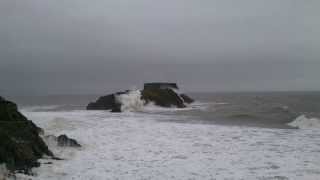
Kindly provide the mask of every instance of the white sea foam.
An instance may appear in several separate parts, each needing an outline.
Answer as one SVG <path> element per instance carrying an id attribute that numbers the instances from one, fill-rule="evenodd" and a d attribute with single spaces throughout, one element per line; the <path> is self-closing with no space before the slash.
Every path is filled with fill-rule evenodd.
<path id="1" fill-rule="evenodd" d="M 169 107 L 171 108 L 156 106 L 153 102 L 149 102 L 147 105 L 144 100 L 141 99 L 141 91 L 139 90 L 131 90 L 133 91 L 129 91 L 129 93 L 118 95 L 116 98 L 117 101 L 122 104 L 121 109 L 124 112 L 154 112 L 181 111 L 185 111 L 193 109 L 202 109 L 207 107 L 207 103 L 195 102 L 191 104 L 186 104 L 187 107 L 185 108 Z M 177 94 L 180 92 L 176 92 Z"/>
<path id="2" fill-rule="evenodd" d="M 212 104 L 206 103 L 205 103 L 194 101 L 196 102 L 194 102 L 190 104 L 186 104 L 186 106 L 185 108 L 169 107 L 161 107 L 156 105 L 152 102 L 149 103 L 143 107 L 143 112 L 153 113 L 166 112 L 184 111 L 188 111 L 197 109 L 198 110 L 205 110 Z"/>
<path id="3" fill-rule="evenodd" d="M 295 120 L 288 124 L 289 125 L 293 127 L 297 127 L 301 129 L 316 129 L 320 128 L 320 119 L 314 118 L 309 118 L 304 115 L 300 115 L 300 116 L 295 119 Z"/>
<path id="4" fill-rule="evenodd" d="M 267 129 L 243 127 L 235 127 L 201 124 L 174 123 L 170 122 L 182 116 L 174 116 L 145 113 L 128 112 L 115 114 L 103 111 L 40 112 L 24 111 L 25 115 L 48 133 L 54 135 L 65 134 L 77 140 L 83 147 L 82 149 L 53 149 L 54 153 L 66 160 L 60 161 L 53 161 L 53 164 L 43 164 L 33 171 L 38 175 L 30 178 L 40 180 L 52 180 L 59 179 L 63 180 L 74 179 L 83 180 L 90 179 L 94 180 L 107 179 L 250 179 L 301 179 L 318 180 L 320 176 L 320 157 L 319 148 L 320 132 L 316 130 L 274 129 Z M 42 162 L 48 162 L 45 158 Z"/>
<path id="5" fill-rule="evenodd" d="M 139 90 L 132 90 L 125 94 L 123 94 L 116 96 L 116 100 L 120 103 L 122 104 L 121 109 L 121 110 L 125 112 L 126 111 L 142 111 L 143 108 L 145 103 L 141 98 L 141 91 Z"/>
<path id="6" fill-rule="evenodd" d="M 5 164 L 0 164 L 0 180 L 4 180 L 8 178 L 9 171 L 7 169 Z"/>

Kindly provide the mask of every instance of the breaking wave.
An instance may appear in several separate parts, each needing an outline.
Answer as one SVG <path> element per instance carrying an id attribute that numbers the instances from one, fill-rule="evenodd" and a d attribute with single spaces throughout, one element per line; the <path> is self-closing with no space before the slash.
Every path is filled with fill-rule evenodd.
<path id="1" fill-rule="evenodd" d="M 116 100 L 121 104 L 122 104 L 121 109 L 124 112 L 130 112 L 135 111 L 133 112 L 142 111 L 145 103 L 146 102 L 141 99 L 141 91 L 139 90 L 134 90 L 130 91 L 128 92 L 130 93 L 118 95 Z"/>
<path id="2" fill-rule="evenodd" d="M 293 127 L 296 127 L 302 129 L 311 129 L 320 128 L 320 119 L 314 118 L 309 118 L 304 115 L 301 115 L 298 117 L 293 121 L 287 124 Z"/>
<path id="3" fill-rule="evenodd" d="M 5 164 L 0 164 L 0 179 L 3 180 L 7 179 L 9 176 L 9 171 L 7 169 Z"/>
<path id="4" fill-rule="evenodd" d="M 141 97 L 141 91 L 139 90 L 132 90 L 127 93 L 116 96 L 116 98 L 117 102 L 121 104 L 121 108 L 122 112 L 157 112 L 170 111 L 189 110 L 197 108 L 199 108 L 199 103 L 186 104 L 187 106 L 186 108 L 180 109 L 182 108 L 170 107 L 172 108 L 161 107 L 156 105 L 152 102 L 146 103 Z M 179 96 L 183 102 L 183 98 L 178 94 L 181 93 L 176 90 L 174 90 Z"/>

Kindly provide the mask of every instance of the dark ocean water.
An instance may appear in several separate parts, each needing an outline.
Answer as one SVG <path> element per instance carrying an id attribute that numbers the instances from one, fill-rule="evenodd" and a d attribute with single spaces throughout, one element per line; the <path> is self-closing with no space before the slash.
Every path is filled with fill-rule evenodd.
<path id="1" fill-rule="evenodd" d="M 183 122 L 198 123 L 214 123 L 228 125 L 237 125 L 256 126 L 276 128 L 290 128 L 286 124 L 292 121 L 300 115 L 304 115 L 307 117 L 320 118 L 320 92 L 238 92 L 236 93 L 189 93 L 197 102 L 197 106 L 201 106 L 201 108 L 193 108 L 183 111 L 176 111 L 160 112 L 167 114 L 186 116 L 187 121 Z M 83 110 L 89 102 L 94 101 L 100 96 L 98 95 L 53 95 L 49 96 L 17 96 L 7 97 L 7 98 L 16 102 L 21 107 L 35 107 L 34 111 L 41 111 L 45 110 L 56 111 Z"/>
<path id="2" fill-rule="evenodd" d="M 193 97 L 200 101 L 209 103 L 208 108 L 204 111 L 194 111 L 188 112 L 190 115 L 195 116 L 204 121 L 213 121 L 217 123 L 224 124 L 246 125 L 259 126 L 286 128 L 286 124 L 292 121 L 299 116 L 302 115 L 309 117 L 320 118 L 320 92 L 249 92 L 245 93 L 192 93 Z"/>

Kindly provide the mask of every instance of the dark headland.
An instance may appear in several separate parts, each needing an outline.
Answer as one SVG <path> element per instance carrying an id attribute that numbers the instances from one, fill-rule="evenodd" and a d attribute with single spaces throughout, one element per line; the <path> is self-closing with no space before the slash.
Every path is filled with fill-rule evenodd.
<path id="1" fill-rule="evenodd" d="M 0 95 L 0 165 L 4 164 L 6 168 L 15 178 L 14 173 L 17 172 L 28 174 L 32 174 L 32 168 L 40 166 L 40 164 L 38 160 L 44 156 L 46 156 L 54 160 L 63 160 L 56 157 L 48 147 L 46 141 L 50 138 L 56 142 L 57 146 L 66 147 L 82 147 L 76 140 L 70 138 L 65 135 L 61 135 L 57 137 L 53 136 L 54 135 L 41 136 L 39 135 L 44 135 L 44 131 L 33 123 L 32 121 L 27 119 L 22 113 L 20 113 L 16 104 L 3 98 Z M 43 141 L 42 137 L 45 139 Z M 1 173 L 0 178 L 1 180 Z"/>
<path id="2" fill-rule="evenodd" d="M 53 157 L 53 153 L 50 151 L 45 143 L 39 135 L 43 131 L 19 112 L 16 104 L 12 102 L 8 101 L 1 97 L 0 98 L 0 164 L 5 163 L 7 168 L 12 171 L 19 170 L 28 173 L 31 168 L 41 165 L 36 161 L 44 155 Z"/>

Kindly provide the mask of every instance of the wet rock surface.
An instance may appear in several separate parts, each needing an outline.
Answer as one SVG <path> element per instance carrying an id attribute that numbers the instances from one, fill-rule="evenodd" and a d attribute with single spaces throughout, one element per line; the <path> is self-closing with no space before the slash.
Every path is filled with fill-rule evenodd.
<path id="1" fill-rule="evenodd" d="M 184 103 L 182 98 L 176 92 L 171 89 L 144 89 L 142 92 L 142 99 L 146 101 L 147 103 L 152 102 L 159 106 L 164 107 L 170 107 L 175 106 L 179 108 L 183 108 L 187 106 Z"/>
<path id="2" fill-rule="evenodd" d="M 181 97 L 184 101 L 184 102 L 189 104 L 194 102 L 194 100 L 187 95 L 186 94 L 182 94 L 180 95 Z"/>
<path id="3" fill-rule="evenodd" d="M 185 108 L 187 104 L 194 102 L 194 100 L 185 94 L 180 94 L 176 91 L 179 89 L 177 83 L 144 83 L 144 89 L 140 91 L 141 93 L 141 99 L 145 101 L 145 103 L 153 103 L 156 105 L 163 107 L 172 107 Z M 97 101 L 88 104 L 86 110 L 111 110 L 111 112 L 121 112 L 121 108 L 122 104 L 117 101 L 117 97 L 123 94 L 127 94 L 131 91 L 126 90 L 128 91 L 113 93 L 115 94 L 110 94 L 105 96 L 99 97 Z"/>
<path id="4" fill-rule="evenodd" d="M 98 100 L 94 102 L 92 102 L 87 105 L 87 110 L 109 110 L 114 108 L 115 106 L 116 108 L 116 101 L 115 94 L 112 94 L 104 96 L 98 98 Z"/>
<path id="5" fill-rule="evenodd" d="M 81 147 L 81 145 L 74 139 L 67 137 L 69 136 L 63 135 L 61 135 L 57 137 L 57 140 L 58 146 L 63 147 Z"/>
<path id="6" fill-rule="evenodd" d="M 47 142 L 52 145 L 62 147 L 81 147 L 81 145 L 74 139 L 68 137 L 68 136 L 64 134 L 62 135 L 57 136 L 59 137 L 52 135 L 48 135 L 44 137 L 46 141 Z"/>
<path id="7" fill-rule="evenodd" d="M 141 93 L 142 95 L 142 99 L 146 101 L 146 103 L 152 102 L 159 106 L 164 107 L 168 107 L 175 106 L 179 108 L 183 108 L 186 107 L 186 103 L 188 104 L 193 102 L 193 99 L 184 94 L 179 94 L 178 89 L 179 89 L 177 84 L 175 83 L 146 83 L 145 85 L 144 83 L 144 88 Z"/>
<path id="8" fill-rule="evenodd" d="M 44 155 L 53 157 L 53 153 L 49 150 L 47 146 L 38 134 L 43 131 L 18 111 L 17 105 L 15 103 L 8 101 L 1 97 L 0 98 L 0 164 L 4 163 L 10 171 L 18 170 L 23 172 L 27 174 L 32 167 L 36 167 L 41 165 L 36 161 Z"/>

